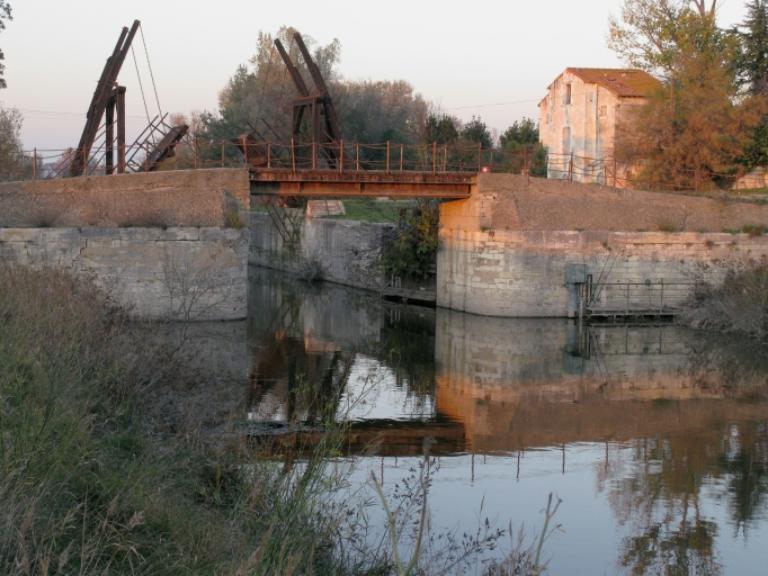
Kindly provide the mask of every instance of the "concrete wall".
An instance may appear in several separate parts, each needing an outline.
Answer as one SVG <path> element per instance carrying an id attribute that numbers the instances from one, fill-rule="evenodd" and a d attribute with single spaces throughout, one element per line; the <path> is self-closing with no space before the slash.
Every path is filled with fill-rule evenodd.
<path id="1" fill-rule="evenodd" d="M 90 278 L 118 304 L 135 316 L 148 319 L 219 320 L 241 319 L 247 316 L 248 230 L 217 228 L 184 228 L 0 228 L 0 262 L 18 264 L 37 268 L 54 267 Z"/>
<path id="2" fill-rule="evenodd" d="M 197 226 L 224 226 L 227 208 L 240 207 L 244 221 L 250 204 L 250 187 L 248 171 L 244 169 L 212 169 L 207 170 L 173 171 L 4 183 L 0 183 L 0 227 L 47 227 L 90 226 L 108 227 Z"/>
<path id="3" fill-rule="evenodd" d="M 513 317 L 561 317 L 575 314 L 578 304 L 574 284 L 590 273 L 596 283 L 648 283 L 647 287 L 631 287 L 629 296 L 623 287 L 602 290 L 598 308 L 645 310 L 674 305 L 686 298 L 698 278 L 717 279 L 723 273 L 723 264 L 768 257 L 768 237 L 719 232 L 719 227 L 741 228 L 743 224 L 768 221 L 763 205 L 663 194 L 616 191 L 571 184 L 566 191 L 561 183 L 535 182 L 527 185 L 524 178 L 482 174 L 471 199 L 444 204 L 441 209 L 440 240 L 437 268 L 437 305 L 483 315 Z M 628 231 L 630 222 L 639 227 L 653 223 L 680 222 L 717 230 L 700 232 Z M 662 296 L 660 283 L 667 284 Z"/>
<path id="4" fill-rule="evenodd" d="M 250 262 L 255 265 L 282 270 L 302 275 L 313 276 L 319 275 L 322 279 L 346 285 L 369 289 L 381 289 L 385 283 L 385 276 L 381 264 L 383 246 L 394 233 L 394 225 L 344 220 L 322 219 L 306 219 L 299 213 L 294 214 L 292 220 L 297 230 L 297 240 L 293 245 L 285 240 L 278 231 L 269 215 L 261 212 L 251 214 L 251 251 Z"/>

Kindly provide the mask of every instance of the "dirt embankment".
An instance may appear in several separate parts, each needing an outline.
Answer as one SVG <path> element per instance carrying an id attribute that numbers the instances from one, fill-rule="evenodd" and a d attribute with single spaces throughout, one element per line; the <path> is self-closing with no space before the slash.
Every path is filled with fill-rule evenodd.
<path id="1" fill-rule="evenodd" d="M 768 200 L 761 198 L 750 199 L 726 194 L 718 195 L 623 190 L 600 186 L 533 178 L 529 180 L 524 176 L 501 174 L 483 174 L 478 177 L 477 201 L 483 202 L 483 212 L 490 217 L 491 228 L 502 230 L 571 230 L 695 232 L 754 231 L 761 234 L 761 227 L 768 227 Z"/>

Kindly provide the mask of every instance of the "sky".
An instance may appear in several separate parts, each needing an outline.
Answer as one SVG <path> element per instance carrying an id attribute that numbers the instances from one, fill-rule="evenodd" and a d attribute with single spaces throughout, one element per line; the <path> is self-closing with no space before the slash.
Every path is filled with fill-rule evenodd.
<path id="1" fill-rule="evenodd" d="M 129 2 L 94 0 L 10 0 L 14 18 L 0 34 L 0 47 L 5 52 L 7 89 L 0 91 L 0 106 L 19 108 L 25 118 L 21 136 L 25 149 L 60 149 L 77 144 L 96 82 L 123 26 L 129 26 L 134 19 L 140 19 L 162 112 L 216 111 L 218 95 L 238 66 L 254 55 L 258 31 L 275 33 L 283 24 L 292 26 L 324 45 L 336 38 L 342 43 L 341 60 L 337 68 L 343 77 L 353 80 L 406 80 L 428 100 L 466 121 L 477 115 L 498 132 L 525 116 L 537 119 L 537 103 L 545 95 L 547 85 L 566 67 L 615 67 L 623 64 L 606 45 L 609 15 L 619 13 L 622 0 L 467 0 L 390 0 L 386 2 L 282 0 L 185 0 L 133 0 Z M 128 138 L 135 136 L 147 122 L 135 64 L 129 53 L 119 79 L 127 88 Z M 141 35 L 133 43 L 150 116 L 158 112 Z M 744 0 L 720 0 L 719 23 L 728 25 L 742 21 Z"/>

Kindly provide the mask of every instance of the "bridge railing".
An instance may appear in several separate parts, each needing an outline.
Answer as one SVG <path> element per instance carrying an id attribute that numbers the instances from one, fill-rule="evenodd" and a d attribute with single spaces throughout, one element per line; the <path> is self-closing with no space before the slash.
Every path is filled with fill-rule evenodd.
<path id="1" fill-rule="evenodd" d="M 185 170 L 230 167 L 250 167 L 255 169 L 284 170 L 293 172 L 320 171 L 397 173 L 401 172 L 440 173 L 463 173 L 492 172 L 510 173 L 597 184 L 621 188 L 682 190 L 697 189 L 698 177 L 692 173 L 678 175 L 676 181 L 662 182 L 649 170 L 644 170 L 645 160 L 637 159 L 631 164 L 622 163 L 613 157 L 594 158 L 572 154 L 547 153 L 540 145 L 521 146 L 514 149 L 485 148 L 474 143 L 432 144 L 411 144 L 391 142 L 372 143 L 342 142 L 329 144 L 296 141 L 282 142 L 248 141 L 244 138 L 232 140 L 216 140 L 200 137 L 189 137 L 177 144 L 174 155 L 160 165 L 158 170 Z M 62 178 L 70 176 L 70 166 L 75 154 L 75 148 L 60 149 L 37 149 L 21 151 L 0 166 L 0 181 Z M 145 171 L 149 142 L 125 146 L 126 172 Z M 103 143 L 88 152 L 83 174 L 100 175 L 106 174 L 105 147 Z M 741 174 L 708 174 L 726 183 L 736 180 Z M 115 147 L 115 157 L 121 156 Z"/>

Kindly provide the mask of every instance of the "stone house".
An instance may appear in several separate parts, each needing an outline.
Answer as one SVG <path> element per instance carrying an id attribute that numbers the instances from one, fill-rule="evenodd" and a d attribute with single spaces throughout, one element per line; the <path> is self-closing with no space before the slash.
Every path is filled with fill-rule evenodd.
<path id="1" fill-rule="evenodd" d="M 645 103 L 648 95 L 660 85 L 659 81 L 645 71 L 633 69 L 584 68 L 567 68 L 548 87 L 548 94 L 539 102 L 539 119 L 540 141 L 549 149 L 548 177 L 552 178 L 605 184 L 630 188 L 629 176 L 631 167 L 621 165 L 614 160 L 614 148 L 618 133 L 634 111 Z"/>

